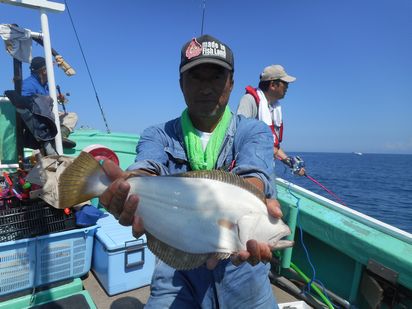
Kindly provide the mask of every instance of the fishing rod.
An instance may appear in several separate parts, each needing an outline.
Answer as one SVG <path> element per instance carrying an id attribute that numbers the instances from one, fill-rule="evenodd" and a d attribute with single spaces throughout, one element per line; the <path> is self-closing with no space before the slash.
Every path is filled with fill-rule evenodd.
<path id="1" fill-rule="evenodd" d="M 68 114 L 67 113 L 65 106 L 66 101 L 65 98 L 61 92 L 60 86 L 58 85 L 56 85 L 56 88 L 58 92 L 58 99 L 57 97 L 58 103 L 60 103 L 61 104 L 64 112 L 64 114 Z"/>
<path id="2" fill-rule="evenodd" d="M 69 63 L 58 53 L 55 49 L 51 48 L 51 52 L 54 57 L 57 64 L 59 68 L 60 68 L 64 71 L 67 76 L 72 76 L 76 74 L 75 70 L 71 67 Z M 44 42 L 42 37 L 38 37 L 32 36 L 32 39 L 39 44 L 44 47 Z"/>
<path id="3" fill-rule="evenodd" d="M 289 157 L 285 159 L 281 159 L 281 158 L 277 156 L 278 159 L 287 166 L 292 169 L 292 173 L 295 174 L 299 174 L 299 172 L 305 165 L 303 160 L 298 156 L 293 157 Z M 323 189 L 336 199 L 338 202 L 345 206 L 347 206 L 338 196 L 329 189 L 327 188 L 317 180 L 311 176 L 306 173 L 304 170 L 304 174 L 300 176 L 304 176 Z"/>
<path id="4" fill-rule="evenodd" d="M 67 0 L 65 0 L 65 5 L 67 9 L 68 15 L 75 35 L 82 55 L 92 86 L 94 91 L 98 106 L 106 128 L 107 133 L 111 133 L 105 114 L 103 110 L 103 107 L 100 101 L 94 82 L 93 78 L 88 65 L 79 37 L 76 29 L 74 23 L 68 4 Z"/>

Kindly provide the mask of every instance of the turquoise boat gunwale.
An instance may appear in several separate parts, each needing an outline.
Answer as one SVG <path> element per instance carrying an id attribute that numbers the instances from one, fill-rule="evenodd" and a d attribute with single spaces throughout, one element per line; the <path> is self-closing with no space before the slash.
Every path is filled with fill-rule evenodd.
<path id="1" fill-rule="evenodd" d="M 335 291 L 344 285 L 347 285 L 346 289 L 341 289 L 338 294 L 355 304 L 359 301 L 362 276 L 369 268 L 370 263 L 378 264 L 381 268 L 389 269 L 394 275 L 394 286 L 400 284 L 410 291 L 412 287 L 412 234 L 404 231 L 330 200 L 280 178 L 276 178 L 276 182 L 278 193 L 278 199 L 282 205 L 282 209 L 286 215 L 291 207 L 296 207 L 299 199 L 299 221 L 305 236 L 305 246 L 309 248 L 310 254 L 315 256 L 315 268 L 322 270 L 318 276 L 329 290 Z M 308 274 L 312 273 L 301 247 L 300 240 L 296 236 L 291 260 L 298 260 Z"/>

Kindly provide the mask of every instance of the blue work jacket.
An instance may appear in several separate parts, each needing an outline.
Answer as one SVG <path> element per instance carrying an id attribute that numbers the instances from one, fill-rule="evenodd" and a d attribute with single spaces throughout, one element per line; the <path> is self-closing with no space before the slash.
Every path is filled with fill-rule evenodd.
<path id="1" fill-rule="evenodd" d="M 242 177 L 256 177 L 262 180 L 266 197 L 276 198 L 276 190 L 273 185 L 274 181 L 273 150 L 273 138 L 270 130 L 267 125 L 260 121 L 239 115 L 233 116 L 223 141 L 222 145 L 215 168 L 230 171 Z M 137 154 L 135 161 L 127 170 L 131 170 L 143 168 L 159 175 L 167 175 L 185 172 L 191 170 L 189 162 L 185 151 L 183 135 L 180 117 L 165 123 L 147 128 L 142 134 L 136 148 Z"/>
<path id="2" fill-rule="evenodd" d="M 35 94 L 44 95 L 46 96 L 49 95 L 49 91 L 48 84 L 43 85 L 41 84 L 38 76 L 34 74 L 30 74 L 32 75 L 25 79 L 24 80 L 22 84 L 22 95 L 25 96 L 30 96 Z"/>

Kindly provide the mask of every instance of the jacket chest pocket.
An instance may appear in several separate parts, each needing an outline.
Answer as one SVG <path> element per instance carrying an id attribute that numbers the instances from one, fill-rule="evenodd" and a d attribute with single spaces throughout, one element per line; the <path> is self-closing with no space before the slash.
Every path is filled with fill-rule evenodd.
<path id="1" fill-rule="evenodd" d="M 185 152 L 182 150 L 167 147 L 166 146 L 165 151 L 169 158 L 169 167 L 170 171 L 180 172 L 181 171 L 185 171 L 187 170 L 188 162 Z"/>

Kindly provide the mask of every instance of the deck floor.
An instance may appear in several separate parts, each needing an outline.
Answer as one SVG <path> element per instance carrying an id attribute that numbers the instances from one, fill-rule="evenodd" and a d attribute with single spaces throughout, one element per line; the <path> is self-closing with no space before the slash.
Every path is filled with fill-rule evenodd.
<path id="1" fill-rule="evenodd" d="M 84 288 L 88 291 L 92 298 L 98 309 L 119 309 L 123 308 L 134 309 L 139 309 L 144 307 L 150 295 L 150 287 L 148 286 L 112 296 L 108 296 L 104 289 L 101 286 L 92 272 L 90 271 L 87 278 L 86 277 L 83 281 Z M 297 299 L 278 288 L 272 285 L 272 289 L 279 303 L 298 301 Z"/>

